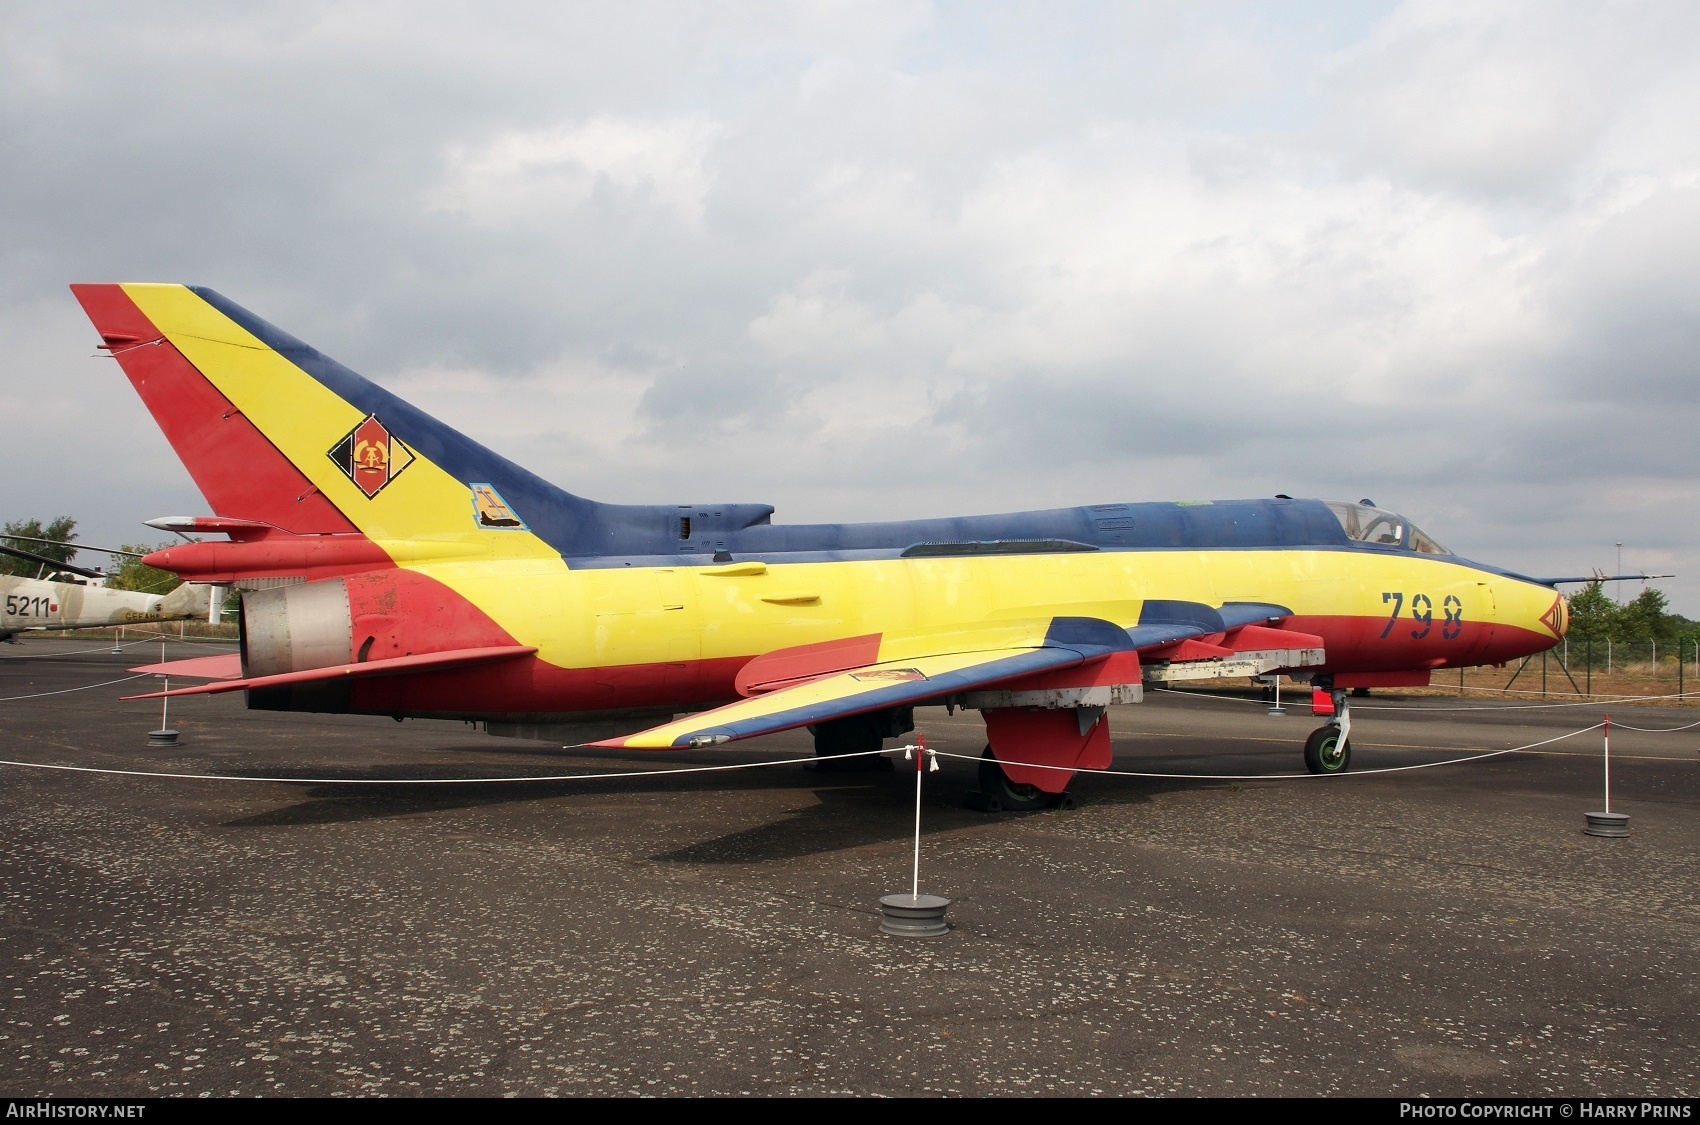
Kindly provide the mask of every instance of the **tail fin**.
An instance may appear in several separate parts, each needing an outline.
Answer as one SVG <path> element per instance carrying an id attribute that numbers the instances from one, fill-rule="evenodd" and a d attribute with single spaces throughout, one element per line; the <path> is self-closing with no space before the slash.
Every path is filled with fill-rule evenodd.
<path id="1" fill-rule="evenodd" d="M 212 587 L 198 583 L 183 583 L 164 596 L 157 607 L 164 616 L 206 619 L 210 608 Z"/>
<path id="2" fill-rule="evenodd" d="M 497 554 L 575 554 L 603 507 L 565 492 L 453 430 L 209 289 L 171 284 L 78 284 L 72 290 L 217 515 L 257 521 L 297 534 L 360 532 L 373 539 L 451 539 L 500 535 Z"/>

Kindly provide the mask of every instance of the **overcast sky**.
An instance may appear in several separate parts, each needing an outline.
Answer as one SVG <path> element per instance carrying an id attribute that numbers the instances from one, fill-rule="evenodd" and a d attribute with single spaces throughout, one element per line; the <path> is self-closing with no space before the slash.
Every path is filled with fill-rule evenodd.
<path id="1" fill-rule="evenodd" d="M 0 7 L 0 399 L 5 415 L 6 517 L 76 515 L 88 542 L 158 540 L 139 520 L 206 507 L 66 290 L 70 281 L 149 280 L 206 284 L 575 493 L 624 502 L 772 502 L 785 522 L 940 515 L 1128 500 L 1298 495 L 1375 499 L 1464 555 L 1544 575 L 1616 566 L 1677 571 L 1663 587 L 1678 611 L 1700 617 L 1700 12 L 1694 3 L 1133 3 L 315 4 L 51 3 Z"/>

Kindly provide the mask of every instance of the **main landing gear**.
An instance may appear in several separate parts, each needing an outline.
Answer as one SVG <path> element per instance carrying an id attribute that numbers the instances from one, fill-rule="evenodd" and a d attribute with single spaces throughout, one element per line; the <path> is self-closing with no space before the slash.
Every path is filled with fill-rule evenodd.
<path id="1" fill-rule="evenodd" d="M 1304 761 L 1307 770 L 1314 774 L 1330 774 L 1343 773 L 1349 768 L 1351 753 L 1349 738 L 1350 725 L 1349 706 L 1349 691 L 1332 689 L 1331 694 L 1336 714 L 1328 723 L 1312 732 L 1305 742 Z"/>
<path id="2" fill-rule="evenodd" d="M 914 729 L 911 708 L 904 708 L 845 717 L 809 726 L 814 741 L 816 761 L 805 767 L 818 772 L 891 772 L 894 768 L 893 759 L 873 752 L 881 751 L 885 739 L 899 736 Z"/>
<path id="3" fill-rule="evenodd" d="M 1013 782 L 998 763 L 992 748 L 989 744 L 984 751 L 979 766 L 979 778 L 980 790 L 970 792 L 965 799 L 966 807 L 986 812 L 1014 812 L 1035 811 L 1054 808 L 1072 809 L 1075 803 L 1068 793 L 1049 793 L 1034 785 Z"/>

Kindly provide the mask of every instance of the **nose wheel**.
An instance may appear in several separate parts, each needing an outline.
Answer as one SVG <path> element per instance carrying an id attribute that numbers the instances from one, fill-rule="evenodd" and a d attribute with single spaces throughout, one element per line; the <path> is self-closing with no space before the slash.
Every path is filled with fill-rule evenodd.
<path id="1" fill-rule="evenodd" d="M 1312 732 L 1306 742 L 1304 750 L 1304 763 L 1309 772 L 1315 774 L 1328 774 L 1345 772 L 1349 767 L 1351 752 L 1349 739 L 1343 739 L 1337 726 L 1329 724 Z"/>
<path id="2" fill-rule="evenodd" d="M 1349 768 L 1351 755 L 1350 736 L 1349 692 L 1342 690 L 1336 690 L 1331 693 L 1335 711 L 1334 719 L 1311 733 L 1304 746 L 1304 764 L 1311 774 L 1335 774 L 1344 772 Z"/>

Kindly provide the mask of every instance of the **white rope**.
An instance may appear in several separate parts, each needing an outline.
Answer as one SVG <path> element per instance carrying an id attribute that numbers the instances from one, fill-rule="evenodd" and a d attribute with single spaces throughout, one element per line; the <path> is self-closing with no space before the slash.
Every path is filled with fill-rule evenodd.
<path id="1" fill-rule="evenodd" d="M 155 642 L 162 641 L 195 645 L 202 644 L 221 644 L 234 645 L 238 642 L 236 637 L 200 637 L 164 632 L 147 632 L 140 634 L 143 641 Z M 125 628 L 133 630 L 136 626 L 128 626 Z"/>
<path id="2" fill-rule="evenodd" d="M 1548 704 L 1522 704 L 1510 703 L 1486 706 L 1421 706 L 1388 704 L 1384 705 L 1361 705 L 1365 710 L 1472 711 L 1503 711 L 1534 710 L 1625 705 L 1689 698 L 1693 693 L 1685 692 L 1681 694 L 1597 698 L 1576 702 Z M 1485 690 L 1473 688 L 1469 690 Z"/>
<path id="3" fill-rule="evenodd" d="M 1700 727 L 1700 721 L 1672 728 L 1642 728 L 1619 722 L 1614 722 L 1612 726 L 1622 729 L 1645 733 L 1667 733 L 1684 731 Z"/>
<path id="4" fill-rule="evenodd" d="M 75 692 L 127 682 L 146 677 L 149 673 L 144 673 L 102 682 L 76 687 L 18 696 L 0 698 L 0 702 L 6 702 L 38 698 Z"/>
<path id="5" fill-rule="evenodd" d="M 0 766 L 118 776 L 186 780 L 332 785 L 456 785 L 614 780 L 626 778 L 669 776 L 683 774 L 731 771 L 823 761 L 819 756 L 771 761 L 653 770 L 538 776 L 416 779 L 314 778 L 219 775 L 115 769 L 0 760 Z M 828 760 L 898 753 L 915 747 L 900 747 L 893 750 L 868 751 L 829 756 Z"/>
<path id="6" fill-rule="evenodd" d="M 1365 704 L 1350 704 L 1353 710 L 1443 712 L 1465 712 L 1537 710 L 1627 705 L 1665 700 L 1691 698 L 1695 693 L 1684 692 L 1680 694 L 1600 698 L 1580 702 L 1549 704 L 1519 704 L 1434 706 L 1426 705 Z M 1193 690 L 1157 688 L 1153 691 L 1197 699 L 1267 706 L 1268 700 L 1246 699 Z M 1468 690 L 1498 690 L 1473 688 Z"/>
<path id="7" fill-rule="evenodd" d="M 538 776 L 412 779 L 266 777 L 254 775 L 222 775 L 116 769 L 0 760 L 0 766 L 102 775 L 184 780 L 330 785 L 463 785 L 615 780 L 625 778 L 673 776 L 697 773 L 725 772 L 823 761 L 820 756 L 760 762 L 650 770 Z M 1002 765 L 1105 776 L 1157 779 L 1221 780 L 1238 781 L 1302 780 L 1320 777 L 1359 777 L 1468 763 L 1531 750 L 1601 729 L 1603 723 L 1516 747 L 1421 764 L 1350 771 L 1336 774 L 1299 773 L 1236 775 L 1083 769 L 1039 763 L 998 761 Z M 911 746 L 830 756 L 834 760 L 910 752 L 918 748 Z M 939 757 L 978 763 L 983 759 L 928 747 L 927 752 Z"/>
<path id="8" fill-rule="evenodd" d="M 1322 777 L 1359 777 L 1392 772 L 1403 772 L 1471 762 L 1526 751 L 1578 736 L 1602 728 L 1602 723 L 1522 746 L 1429 763 L 1327 774 L 1296 773 L 1283 774 L 1230 775 L 1183 773 L 1162 773 L 1087 769 L 1071 766 L 1060 766 L 1026 762 L 1007 762 L 997 759 L 1000 766 L 1068 771 L 1095 776 L 1205 780 L 1243 780 L 1254 781 L 1315 778 Z M 972 756 L 937 751 L 938 756 L 969 761 L 983 760 Z"/>
<path id="9" fill-rule="evenodd" d="M 1566 696 L 1574 698 L 1589 698 L 1586 693 L 1573 691 L 1568 692 L 1555 689 L 1544 691 L 1533 689 L 1496 688 L 1474 685 L 1467 685 L 1468 691 L 1499 692 L 1514 695 L 1543 695 Z M 1681 693 L 1662 695 L 1628 697 L 1657 699 L 1666 698 L 1685 698 L 1696 695 L 1694 691 L 1685 690 Z M 1434 684 L 1438 688 L 1444 685 Z"/>
<path id="10" fill-rule="evenodd" d="M 93 648 L 54 653 L 22 654 L 0 657 L 0 661 L 35 660 L 100 652 L 112 653 L 120 649 L 146 643 L 153 643 L 155 638 L 147 635 L 139 639 L 124 641 L 115 645 L 110 649 L 104 645 Z"/>

